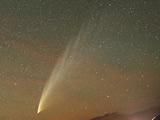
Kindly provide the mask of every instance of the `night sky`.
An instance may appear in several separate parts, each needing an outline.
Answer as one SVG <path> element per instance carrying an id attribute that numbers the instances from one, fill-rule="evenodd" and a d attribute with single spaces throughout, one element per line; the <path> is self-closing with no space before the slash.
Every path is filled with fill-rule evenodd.
<path id="1" fill-rule="evenodd" d="M 0 120 L 88 120 L 94 117 L 108 113 L 117 111 L 125 113 L 133 112 L 160 105 L 160 15 L 160 0 L 134 0 L 130 1 L 122 0 L 49 0 L 1 0 L 0 3 Z M 37 114 L 37 110 L 41 99 L 44 88 L 50 86 L 52 87 L 45 102 L 47 106 L 43 111 Z M 49 79 L 52 83 L 46 84 Z"/>

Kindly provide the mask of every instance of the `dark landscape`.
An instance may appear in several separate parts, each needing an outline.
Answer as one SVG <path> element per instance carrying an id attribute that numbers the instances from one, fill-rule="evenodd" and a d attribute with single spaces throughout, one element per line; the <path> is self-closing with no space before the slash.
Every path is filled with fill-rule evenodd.
<path id="1" fill-rule="evenodd" d="M 127 115 L 128 114 L 124 114 L 116 112 L 108 114 L 103 115 L 105 116 L 100 116 L 95 118 L 89 119 L 92 120 L 150 120 L 156 116 L 160 114 L 160 106 L 156 107 L 155 107 L 142 111 Z"/>

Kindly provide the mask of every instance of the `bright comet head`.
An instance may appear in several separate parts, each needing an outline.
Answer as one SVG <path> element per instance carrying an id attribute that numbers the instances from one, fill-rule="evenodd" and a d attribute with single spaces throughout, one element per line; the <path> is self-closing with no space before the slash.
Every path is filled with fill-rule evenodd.
<path id="1" fill-rule="evenodd" d="M 41 111 L 40 106 L 38 106 L 37 114 L 38 113 L 42 112 Z"/>
<path id="2" fill-rule="evenodd" d="M 41 111 L 38 109 L 37 112 L 38 113 Z"/>

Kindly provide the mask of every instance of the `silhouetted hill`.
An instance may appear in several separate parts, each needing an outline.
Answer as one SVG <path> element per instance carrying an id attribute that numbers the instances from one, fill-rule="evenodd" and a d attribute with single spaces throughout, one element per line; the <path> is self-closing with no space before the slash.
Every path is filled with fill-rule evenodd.
<path id="1" fill-rule="evenodd" d="M 128 116 L 120 113 L 115 112 L 110 114 L 106 114 L 103 116 L 97 117 L 90 120 L 121 120 L 121 119 L 125 120 Z"/>
<path id="2" fill-rule="evenodd" d="M 103 116 L 97 117 L 90 120 L 151 120 L 151 119 L 159 114 L 160 114 L 160 106 L 158 107 L 151 108 L 143 111 L 138 112 L 128 115 L 123 114 L 119 113 L 114 112 L 116 113 L 106 114 Z"/>

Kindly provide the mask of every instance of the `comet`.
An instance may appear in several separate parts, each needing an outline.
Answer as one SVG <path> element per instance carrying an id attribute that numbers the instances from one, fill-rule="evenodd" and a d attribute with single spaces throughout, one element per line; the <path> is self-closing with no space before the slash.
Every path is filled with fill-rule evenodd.
<path id="1" fill-rule="evenodd" d="M 66 73 L 69 71 L 73 71 L 75 64 L 73 66 L 73 61 L 78 58 L 78 55 L 76 53 L 77 49 L 81 48 L 80 47 L 79 42 L 79 38 L 77 38 L 75 42 L 70 42 L 66 48 L 65 52 L 63 53 L 62 57 L 60 57 L 55 66 L 48 80 L 45 85 L 43 90 L 42 93 L 39 104 L 38 108 L 37 113 L 39 113 L 45 109 L 51 106 L 52 105 L 52 101 L 51 98 L 54 97 L 50 94 L 54 92 L 54 89 L 56 89 L 58 83 L 59 85 L 61 81 L 63 81 L 64 77 L 65 79 L 68 74 Z"/>

